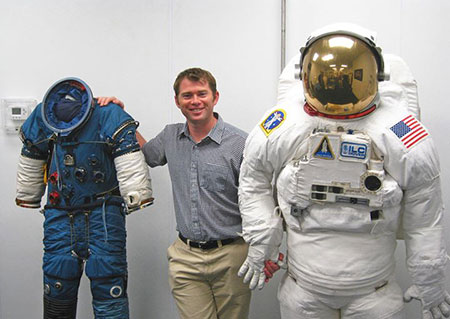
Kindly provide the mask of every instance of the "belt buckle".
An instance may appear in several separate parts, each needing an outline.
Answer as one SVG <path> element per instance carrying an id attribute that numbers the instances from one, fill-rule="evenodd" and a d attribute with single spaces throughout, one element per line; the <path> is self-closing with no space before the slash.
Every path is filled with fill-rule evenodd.
<path id="1" fill-rule="evenodd" d="M 206 244 L 209 242 L 205 241 L 198 241 L 200 242 L 196 242 L 198 243 L 198 247 L 201 249 L 206 250 L 204 249 L 208 249 L 208 247 L 206 247 Z"/>
<path id="2" fill-rule="evenodd" d="M 203 249 L 202 246 L 207 242 L 205 241 L 191 241 L 190 239 L 186 238 L 186 244 L 190 247 L 199 248 Z"/>

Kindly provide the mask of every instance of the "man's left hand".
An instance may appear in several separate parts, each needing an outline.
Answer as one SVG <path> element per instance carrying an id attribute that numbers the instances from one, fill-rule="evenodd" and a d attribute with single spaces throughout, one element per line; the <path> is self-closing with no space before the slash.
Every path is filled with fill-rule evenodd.
<path id="1" fill-rule="evenodd" d="M 123 102 L 117 98 L 113 96 L 111 97 L 97 97 L 97 103 L 101 106 L 105 106 L 112 102 L 113 103 L 119 105 L 123 110 L 125 106 Z"/>

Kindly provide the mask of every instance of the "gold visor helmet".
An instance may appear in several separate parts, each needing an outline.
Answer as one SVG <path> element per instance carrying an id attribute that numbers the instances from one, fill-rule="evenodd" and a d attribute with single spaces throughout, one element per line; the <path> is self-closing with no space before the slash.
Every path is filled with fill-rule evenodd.
<path id="1" fill-rule="evenodd" d="M 359 114 L 373 107 L 378 101 L 378 81 L 384 80 L 383 66 L 383 60 L 380 49 L 370 39 L 348 32 L 336 32 L 309 39 L 305 47 L 301 49 L 302 54 L 300 64 L 300 77 L 303 83 L 305 98 L 310 107 L 323 114 L 341 116 Z"/>

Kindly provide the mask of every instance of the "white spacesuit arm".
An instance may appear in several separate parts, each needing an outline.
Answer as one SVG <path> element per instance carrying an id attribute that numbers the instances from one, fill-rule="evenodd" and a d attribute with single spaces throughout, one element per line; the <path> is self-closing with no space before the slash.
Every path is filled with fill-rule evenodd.
<path id="1" fill-rule="evenodd" d="M 119 184 L 119 188 L 121 195 L 124 199 L 129 213 L 133 211 L 149 205 L 153 202 L 152 193 L 151 181 L 147 165 L 146 164 L 143 153 L 139 150 L 134 152 L 124 154 L 115 158 L 114 161 L 117 173 L 117 177 Z"/>
<path id="2" fill-rule="evenodd" d="M 251 134 L 247 140 L 244 152 L 244 159 L 240 169 L 239 188 L 239 204 L 242 220 L 242 234 L 245 241 L 251 245 L 259 244 L 262 245 L 279 246 L 282 239 L 282 221 L 280 216 L 276 212 L 276 205 L 272 181 L 275 172 L 272 164 L 267 157 L 267 141 L 255 138 Z"/>
<path id="3" fill-rule="evenodd" d="M 239 186 L 239 204 L 242 220 L 242 235 L 245 241 L 250 245 L 247 257 L 238 272 L 238 276 L 243 277 L 243 282 L 249 284 L 250 289 L 258 288 L 262 289 L 265 281 L 264 266 L 264 261 L 269 260 L 277 262 L 279 250 L 283 235 L 282 219 L 274 198 L 274 192 L 272 182 L 277 171 L 273 166 L 278 164 L 273 162 L 268 155 L 272 150 L 273 154 L 278 154 L 275 150 L 269 149 L 270 141 L 262 132 L 260 128 L 256 127 L 250 134 L 247 139 L 244 151 L 244 159 L 240 169 Z"/>
<path id="4" fill-rule="evenodd" d="M 46 160 L 33 159 L 22 155 L 20 155 L 17 172 L 16 191 L 16 205 L 27 208 L 39 208 L 41 199 L 45 191 L 45 187 L 46 187 L 44 179 Z"/>
<path id="5" fill-rule="evenodd" d="M 404 204 L 403 229 L 405 241 L 407 257 L 407 266 L 412 278 L 413 285 L 405 294 L 405 300 L 408 301 L 412 298 L 420 299 L 424 312 L 432 313 L 432 309 L 444 308 L 450 306 L 445 304 L 450 301 L 445 290 L 445 269 L 448 259 L 445 245 L 444 230 L 442 223 L 443 213 L 443 207 L 440 180 L 439 175 L 432 180 L 425 184 L 404 191 Z"/>

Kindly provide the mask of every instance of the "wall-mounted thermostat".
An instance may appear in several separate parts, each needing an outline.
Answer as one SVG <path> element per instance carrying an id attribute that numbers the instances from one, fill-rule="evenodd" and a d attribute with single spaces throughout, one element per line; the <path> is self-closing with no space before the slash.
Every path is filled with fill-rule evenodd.
<path id="1" fill-rule="evenodd" d="M 20 127 L 27 118 L 31 113 L 32 109 L 37 105 L 36 99 L 30 98 L 2 98 L 1 101 L 2 121 L 2 125 L 4 129 L 7 133 L 14 133 L 19 131 Z"/>

